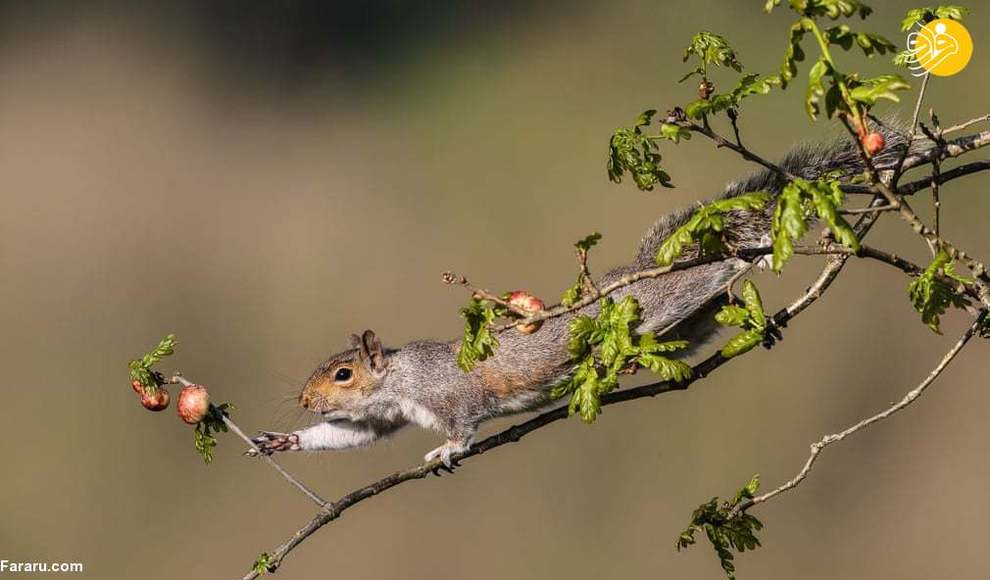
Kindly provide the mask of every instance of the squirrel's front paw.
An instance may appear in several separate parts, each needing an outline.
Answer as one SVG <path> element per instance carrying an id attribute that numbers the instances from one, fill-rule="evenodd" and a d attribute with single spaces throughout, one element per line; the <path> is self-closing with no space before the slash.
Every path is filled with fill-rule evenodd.
<path id="1" fill-rule="evenodd" d="M 256 447 L 248 450 L 244 454 L 253 457 L 259 454 L 269 455 L 275 452 L 282 451 L 297 451 L 301 449 L 299 442 L 299 436 L 293 433 L 291 434 L 272 432 L 260 431 L 260 435 L 251 439 Z"/>
<path id="2" fill-rule="evenodd" d="M 452 459 L 452 455 L 466 451 L 470 448 L 470 444 L 461 441 L 449 440 L 442 445 L 426 454 L 423 459 L 427 462 L 431 462 L 439 458 L 444 466 L 451 471 L 455 465 Z"/>

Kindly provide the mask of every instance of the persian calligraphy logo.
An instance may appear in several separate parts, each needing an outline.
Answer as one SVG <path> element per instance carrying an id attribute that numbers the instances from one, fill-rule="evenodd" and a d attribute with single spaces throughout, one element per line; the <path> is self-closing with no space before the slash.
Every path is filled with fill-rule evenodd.
<path id="1" fill-rule="evenodd" d="M 973 41 L 968 31 L 959 21 L 943 18 L 929 22 L 908 36 L 907 46 L 909 54 L 908 63 L 913 75 L 919 77 L 930 73 L 937 76 L 951 76 L 961 71 L 968 63 L 973 53 Z"/>

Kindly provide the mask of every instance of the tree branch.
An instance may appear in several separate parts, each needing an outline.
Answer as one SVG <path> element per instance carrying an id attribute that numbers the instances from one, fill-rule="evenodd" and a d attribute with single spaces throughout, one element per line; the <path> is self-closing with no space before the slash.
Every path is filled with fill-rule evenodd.
<path id="1" fill-rule="evenodd" d="M 976 320 L 970 325 L 962 336 L 944 356 L 936 366 L 918 386 L 906 394 L 900 401 L 884 410 L 861 421 L 840 432 L 824 436 L 821 440 L 811 445 L 811 452 L 803 467 L 794 478 L 780 486 L 762 495 L 741 502 L 730 512 L 729 517 L 734 517 L 758 504 L 765 502 L 800 485 L 809 475 L 822 451 L 827 447 L 873 424 L 888 418 L 916 401 L 944 370 L 977 332 L 984 322 L 987 311 L 982 310 Z"/>

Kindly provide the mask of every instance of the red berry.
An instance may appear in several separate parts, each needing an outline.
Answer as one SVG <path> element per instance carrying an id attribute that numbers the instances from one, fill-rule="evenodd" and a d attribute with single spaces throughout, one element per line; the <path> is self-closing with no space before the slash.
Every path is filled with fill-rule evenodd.
<path id="1" fill-rule="evenodd" d="M 861 138 L 861 143 L 868 154 L 872 156 L 875 155 L 884 149 L 885 145 L 885 139 L 879 132 L 871 132 Z"/>
<path id="2" fill-rule="evenodd" d="M 513 306 L 524 311 L 532 313 L 538 312 L 544 310 L 545 306 L 543 302 L 539 298 L 521 290 L 513 291 L 509 296 L 509 303 Z M 538 321 L 532 323 L 516 325 L 516 329 L 523 334 L 531 334 L 537 331 L 542 325 L 542 321 Z"/>
<path id="3" fill-rule="evenodd" d="M 144 388 L 141 382 L 137 379 L 133 380 L 131 384 L 132 388 L 135 392 L 139 394 L 143 394 L 144 392 Z"/>
<path id="4" fill-rule="evenodd" d="M 185 387 L 180 391 L 177 403 L 177 414 L 183 421 L 189 424 L 195 424 L 201 421 L 207 414 L 209 407 L 209 395 L 206 387 L 199 385 L 190 385 Z"/>
<path id="5" fill-rule="evenodd" d="M 152 393 L 142 393 L 141 398 L 142 405 L 148 410 L 156 412 L 164 410 L 168 407 L 170 398 L 167 390 L 158 386 Z"/>

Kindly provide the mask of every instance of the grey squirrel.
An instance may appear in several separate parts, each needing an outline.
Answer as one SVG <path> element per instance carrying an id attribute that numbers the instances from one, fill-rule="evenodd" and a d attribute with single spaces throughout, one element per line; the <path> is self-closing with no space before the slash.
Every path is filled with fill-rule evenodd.
<path id="1" fill-rule="evenodd" d="M 397 349 L 386 349 L 372 330 L 351 337 L 351 348 L 327 358 L 312 374 L 299 396 L 301 407 L 322 415 L 322 422 L 292 433 L 264 432 L 252 440 L 261 452 L 339 449 L 367 446 L 411 423 L 443 433 L 447 442 L 425 455 L 427 462 L 438 458 L 450 468 L 453 455 L 468 449 L 481 423 L 494 417 L 534 410 L 551 403 L 547 392 L 572 371 L 568 351 L 569 321 L 579 313 L 595 316 L 599 307 L 594 304 L 570 314 L 546 320 L 538 331 L 528 335 L 511 328 L 499 334 L 500 348 L 466 374 L 456 364 L 459 341 L 415 341 Z M 629 293 L 639 301 L 641 323 L 636 332 L 662 331 L 664 339 L 685 339 L 693 347 L 679 354 L 686 357 L 715 333 L 714 313 L 727 298 L 726 287 L 735 276 L 753 264 L 732 256 L 724 260 L 636 282 L 613 293 L 616 302 Z M 861 156 L 848 140 L 835 143 L 796 147 L 777 164 L 787 172 L 812 181 L 835 171 L 845 178 L 863 172 Z M 693 210 L 685 209 L 660 218 L 644 237 L 633 262 L 607 272 L 597 283 L 600 288 L 628 273 L 654 267 L 658 247 L 669 234 L 689 218 Z M 729 247 L 742 249 L 763 247 L 769 244 L 770 221 L 774 205 L 772 200 L 763 210 L 730 213 L 725 231 Z M 784 177 L 768 169 L 727 185 L 720 199 L 763 190 L 776 196 L 787 183 Z M 882 129 L 887 146 L 872 159 L 878 170 L 895 166 L 906 144 L 905 136 L 896 130 Z M 697 248 L 687 248 L 678 260 L 688 260 L 698 255 Z"/>

